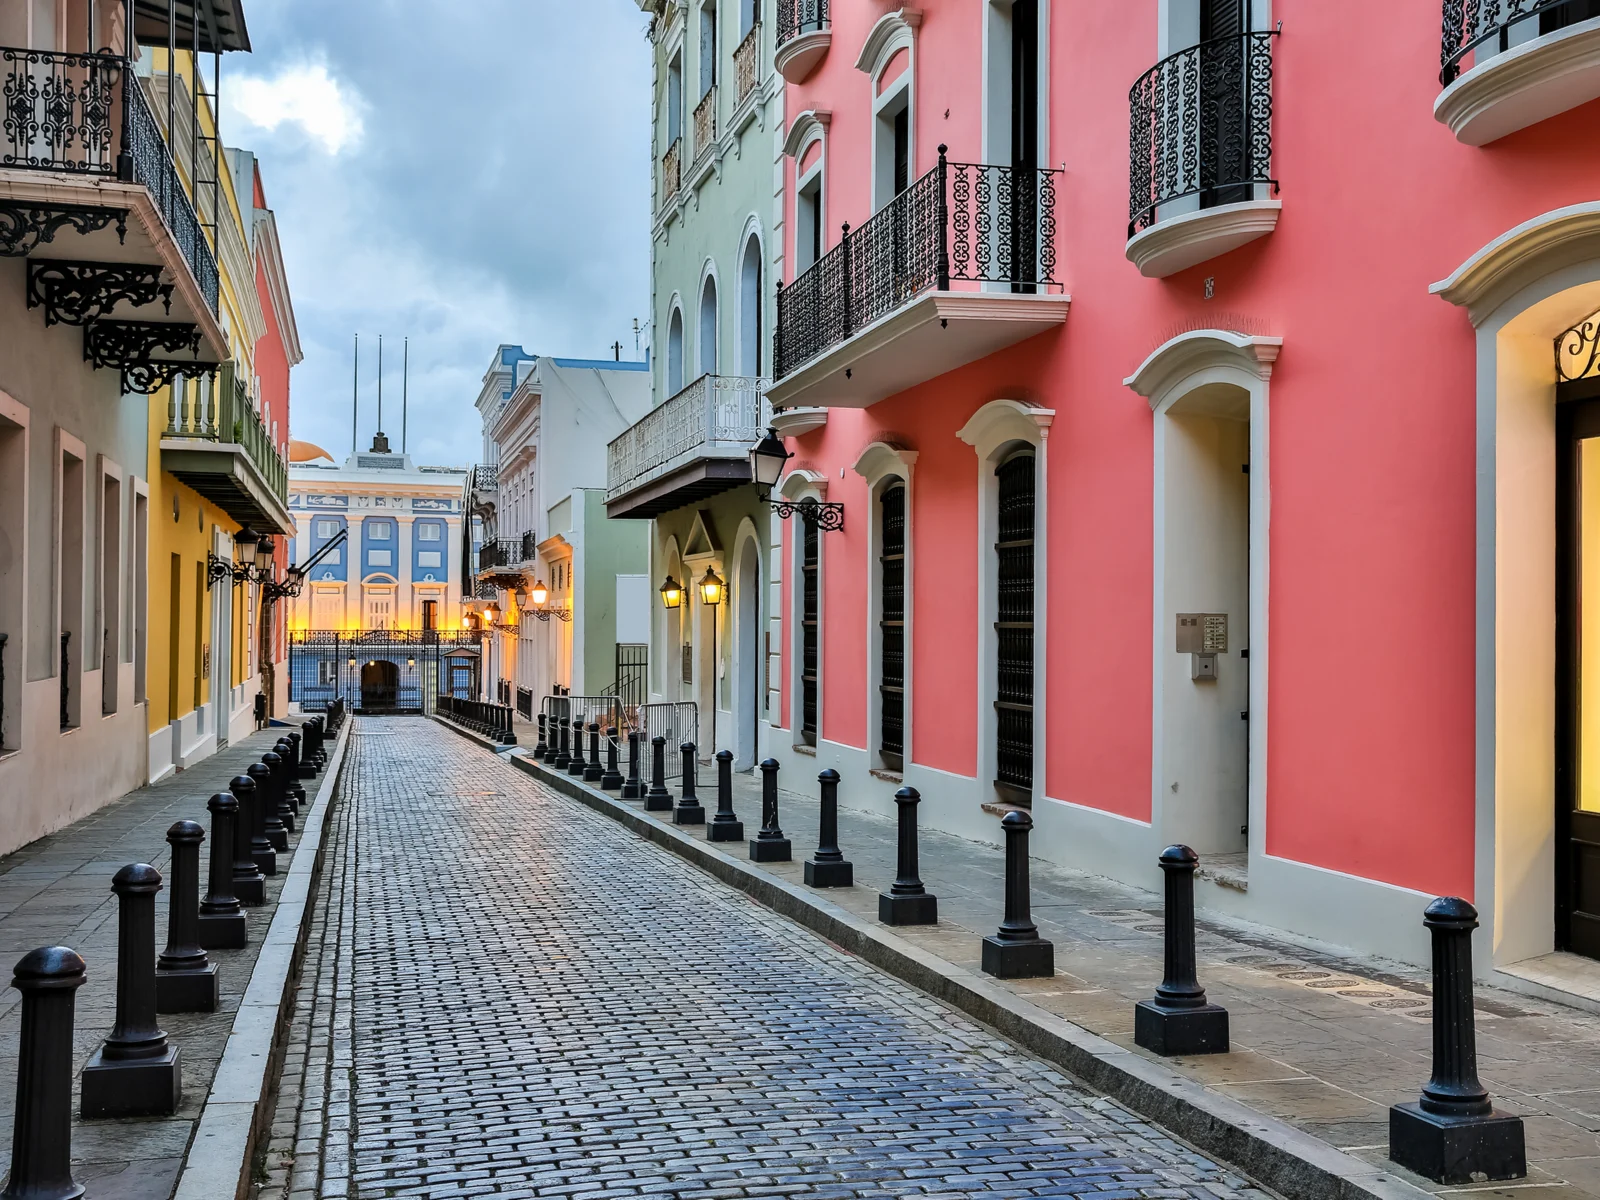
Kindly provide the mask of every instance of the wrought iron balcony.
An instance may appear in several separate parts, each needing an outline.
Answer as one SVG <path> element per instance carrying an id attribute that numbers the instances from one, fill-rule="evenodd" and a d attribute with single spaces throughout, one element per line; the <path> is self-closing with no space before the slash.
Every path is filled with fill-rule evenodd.
<path id="1" fill-rule="evenodd" d="M 122 57 L 108 53 L 73 53 L 0 46 L 4 111 L 0 126 L 0 170 L 23 170 L 141 184 L 147 189 L 173 243 L 180 249 L 211 312 L 216 313 L 219 287 L 216 259 L 167 144 L 149 107 L 142 87 Z M 107 207 L 107 202 L 87 193 L 80 204 L 92 208 Z M 126 212 L 121 217 L 125 237 Z"/>
<path id="2" fill-rule="evenodd" d="M 1257 32 L 1209 41 L 1173 54 L 1148 71 L 1130 90 L 1130 239 L 1159 221 L 1161 206 L 1196 196 L 1201 208 L 1253 198 L 1255 185 L 1278 187 L 1272 172 L 1272 32 Z"/>
<path id="3" fill-rule="evenodd" d="M 829 0 L 778 0 L 774 68 L 790 83 L 800 83 L 807 77 L 828 50 L 831 39 L 829 9 Z"/>
<path id="4" fill-rule="evenodd" d="M 470 477 L 469 490 L 473 492 L 484 493 L 494 492 L 498 490 L 498 464 L 480 464 L 473 467 Z"/>
<path id="5" fill-rule="evenodd" d="M 693 119 L 695 163 L 702 161 L 714 146 L 718 134 L 716 114 L 718 88 L 714 84 L 704 95 L 694 111 Z"/>
<path id="6" fill-rule="evenodd" d="M 293 525 L 287 510 L 287 464 L 261 417 L 252 404 L 246 386 L 229 361 L 217 372 L 178 378 L 169 389 L 168 422 L 161 441 L 162 467 L 241 522 L 263 532 L 292 533 Z"/>
<path id="7" fill-rule="evenodd" d="M 537 548 L 538 538 L 535 530 L 523 531 L 520 540 L 520 555 L 518 561 L 524 563 L 534 563 L 537 559 Z"/>
<path id="8" fill-rule="evenodd" d="M 748 96 L 755 91 L 760 81 L 760 52 L 761 25 L 756 21 L 734 52 L 734 63 L 736 84 L 735 107 L 742 105 Z"/>
<path id="9" fill-rule="evenodd" d="M 681 165 L 682 137 L 674 139 L 662 159 L 662 207 L 675 199 L 681 187 Z"/>
<path id="10" fill-rule="evenodd" d="M 1600 97 L 1600 0 L 1444 0 L 1440 80 L 1444 87 L 1434 103 L 1434 115 L 1465 145 L 1484 145 Z"/>
<path id="11" fill-rule="evenodd" d="M 948 162 L 942 146 L 938 164 L 854 231 L 846 224 L 841 242 L 778 294 L 774 354 L 777 379 L 782 383 L 808 365 L 928 293 L 951 293 L 955 283 L 964 285 L 960 294 L 974 297 L 1035 296 L 1057 288 L 1055 236 L 1055 171 Z M 828 401 L 801 399 L 774 386 L 773 402 L 785 406 Z"/>
<path id="12" fill-rule="evenodd" d="M 762 436 L 771 415 L 764 396 L 768 381 L 762 378 L 704 375 L 660 405 L 609 443 L 606 502 L 609 518 L 651 518 L 694 501 L 750 482 L 749 450 Z"/>
<path id="13" fill-rule="evenodd" d="M 519 539 L 490 539 L 481 545 L 478 554 L 478 569 L 480 573 L 494 571 L 512 566 L 519 561 L 520 543 Z"/>
<path id="14" fill-rule="evenodd" d="M 1447 87 L 1462 73 L 1464 59 L 1488 45 L 1501 54 L 1510 49 L 1514 41 L 1554 32 L 1580 21 L 1600 16 L 1600 7 L 1591 0 L 1444 0 L 1440 81 Z"/>

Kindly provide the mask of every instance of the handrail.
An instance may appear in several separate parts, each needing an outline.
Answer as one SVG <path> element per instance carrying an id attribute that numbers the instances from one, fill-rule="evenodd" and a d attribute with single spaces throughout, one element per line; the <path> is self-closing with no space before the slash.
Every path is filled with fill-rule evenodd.
<path id="1" fill-rule="evenodd" d="M 635 422 L 607 445 L 607 501 L 700 457 L 737 457 L 748 453 L 751 446 L 760 439 L 771 415 L 765 396 L 768 382 L 764 377 L 707 375 L 701 376 Z"/>
<path id="2" fill-rule="evenodd" d="M 233 361 L 223 363 L 217 375 L 209 373 L 177 379 L 169 390 L 168 424 L 164 436 L 201 439 L 239 445 L 278 501 L 287 503 L 287 464 L 260 415 L 255 409 Z"/>
<path id="3" fill-rule="evenodd" d="M 1498 51 L 1502 53 L 1509 49 L 1511 32 L 1523 22 L 1584 4 L 1587 12 L 1587 0 L 1444 0 L 1440 82 L 1447 87 L 1461 74 L 1461 64 L 1467 56 L 1492 40 L 1498 40 Z"/>

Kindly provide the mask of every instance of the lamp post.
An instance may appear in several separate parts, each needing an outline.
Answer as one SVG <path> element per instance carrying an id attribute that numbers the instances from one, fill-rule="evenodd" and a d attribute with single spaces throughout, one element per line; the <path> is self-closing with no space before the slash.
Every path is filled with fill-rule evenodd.
<path id="1" fill-rule="evenodd" d="M 698 585 L 702 602 L 711 609 L 712 632 L 711 689 L 711 747 L 714 754 L 717 746 L 716 729 L 720 667 L 717 644 L 717 611 L 724 597 L 725 583 L 710 565 Z"/>

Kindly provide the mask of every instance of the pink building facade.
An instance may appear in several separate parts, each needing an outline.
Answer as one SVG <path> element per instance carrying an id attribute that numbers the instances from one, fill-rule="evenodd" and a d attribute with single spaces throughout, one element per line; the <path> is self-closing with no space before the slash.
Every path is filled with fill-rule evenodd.
<path id="1" fill-rule="evenodd" d="M 790 519 L 774 574 L 783 620 L 782 714 L 771 739 L 792 785 L 830 765 L 842 773 L 841 802 L 888 813 L 901 783 L 919 787 L 927 824 L 994 842 L 1007 805 L 1031 807 L 1036 856 L 1154 889 L 1162 847 L 1187 842 L 1202 856 L 1201 906 L 1361 951 L 1427 960 L 1420 910 L 1436 894 L 1472 898 L 1486 927 L 1480 968 L 1537 989 L 1600 950 L 1600 857 L 1587 812 L 1600 804 L 1600 681 L 1590 789 L 1583 785 L 1582 471 L 1600 295 L 1600 156 L 1585 151 L 1600 111 L 1600 7 L 1585 1 L 1499 5 L 1492 22 L 1473 0 L 1290 5 L 1282 0 L 926 0 L 920 10 L 877 3 L 805 3 L 778 34 L 785 103 L 774 412 L 826 409 L 796 438 L 782 496 L 844 505 L 844 529 L 816 534 Z"/>

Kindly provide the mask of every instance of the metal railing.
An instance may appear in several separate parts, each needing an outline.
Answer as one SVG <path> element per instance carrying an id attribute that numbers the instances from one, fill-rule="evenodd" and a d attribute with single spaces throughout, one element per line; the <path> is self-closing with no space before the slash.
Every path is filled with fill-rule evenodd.
<path id="1" fill-rule="evenodd" d="M 760 81 L 760 47 L 761 25 L 756 21 L 742 40 L 733 55 L 736 88 L 735 103 L 736 109 L 755 90 Z"/>
<path id="2" fill-rule="evenodd" d="M 1447 87 L 1461 74 L 1464 60 L 1480 48 L 1493 43 L 1497 52 L 1503 53 L 1510 48 L 1513 36 L 1525 22 L 1537 20 L 1540 26 L 1532 34 L 1538 36 L 1599 15 L 1593 0 L 1444 0 L 1440 81 Z"/>
<path id="3" fill-rule="evenodd" d="M 520 539 L 520 557 L 518 561 L 524 563 L 531 563 L 537 560 L 537 547 L 538 539 L 536 531 L 529 530 L 523 532 Z"/>
<path id="4" fill-rule="evenodd" d="M 712 148 L 717 137 L 716 102 L 718 88 L 714 85 L 709 88 L 696 107 L 693 114 L 694 148 L 694 162 L 699 163 Z"/>
<path id="5" fill-rule="evenodd" d="M 516 737 L 513 726 L 513 711 L 509 706 L 468 699 L 460 699 L 451 695 L 440 694 L 435 697 L 435 711 L 473 731 L 506 745 L 516 745 Z"/>
<path id="6" fill-rule="evenodd" d="M 216 376 L 209 374 L 180 378 L 169 390 L 168 423 L 164 436 L 202 439 L 240 446 L 267 485 L 269 491 L 282 502 L 287 502 L 287 463 L 276 447 L 265 423 L 250 401 L 247 389 L 231 361 L 223 364 Z"/>
<path id="7" fill-rule="evenodd" d="M 768 381 L 761 377 L 704 375 L 641 418 L 607 445 L 607 501 L 702 457 L 740 458 L 747 455 L 751 446 L 761 438 L 771 415 L 765 397 Z"/>
<path id="8" fill-rule="evenodd" d="M 694 742 L 698 747 L 698 706 L 692 702 L 643 704 L 639 706 L 637 724 L 641 738 L 641 775 L 648 782 L 652 772 L 653 737 L 662 736 L 666 738 L 665 773 L 668 780 L 681 777 L 681 755 L 678 748 L 685 742 Z"/>
<path id="9" fill-rule="evenodd" d="M 526 720 L 531 721 L 535 718 L 533 704 L 534 694 L 531 689 L 519 686 L 516 690 L 516 711 Z"/>
<path id="10" fill-rule="evenodd" d="M 1180 199 L 1197 196 L 1202 206 L 1252 199 L 1254 184 L 1278 186 L 1272 174 L 1272 47 L 1276 32 L 1267 31 L 1214 39 L 1172 54 L 1143 75 L 1130 90 L 1130 201 L 1129 238 L 1159 221 L 1159 207 Z"/>
<path id="11" fill-rule="evenodd" d="M 778 291 L 774 353 L 775 375 L 779 379 L 927 290 L 948 290 L 953 282 L 1012 284 L 1012 291 L 1037 291 L 1055 287 L 1055 171 L 949 162 L 941 145 L 938 164 L 856 229 L 845 226 L 840 242 L 797 279 Z"/>
<path id="12" fill-rule="evenodd" d="M 185 189 L 168 144 L 151 113 L 142 86 L 124 58 L 110 53 L 74 53 L 0 46 L 0 107 L 0 168 L 37 170 L 120 179 L 147 187 L 173 239 L 182 252 L 212 312 L 217 310 L 219 281 L 215 255 Z"/>
<path id="13" fill-rule="evenodd" d="M 498 490 L 498 464 L 480 464 L 473 467 L 470 477 L 469 486 L 469 491 L 476 492 L 482 491 L 486 492 Z"/>
<path id="14" fill-rule="evenodd" d="M 486 571 L 501 567 L 507 567 L 518 561 L 518 554 L 520 550 L 520 542 L 515 539 L 491 539 L 481 545 L 478 554 L 478 571 Z"/>
<path id="15" fill-rule="evenodd" d="M 675 198 L 681 186 L 681 165 L 682 137 L 673 140 L 662 158 L 662 201 L 663 205 Z"/>
<path id="16" fill-rule="evenodd" d="M 829 0 L 777 0 L 777 44 L 779 48 L 803 34 L 819 32 L 829 28 Z"/>

